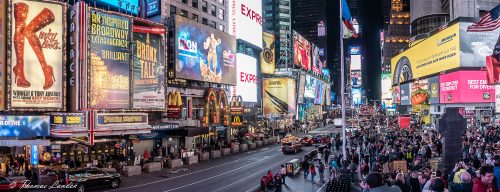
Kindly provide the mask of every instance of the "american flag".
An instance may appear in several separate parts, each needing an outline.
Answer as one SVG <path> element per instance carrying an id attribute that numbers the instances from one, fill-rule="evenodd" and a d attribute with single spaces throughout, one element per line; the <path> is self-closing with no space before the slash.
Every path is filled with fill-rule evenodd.
<path id="1" fill-rule="evenodd" d="M 500 12 L 500 5 L 497 5 L 496 7 L 491 10 L 481 18 L 479 22 L 473 24 L 467 28 L 468 33 L 469 32 L 478 32 L 491 31 L 496 29 L 500 27 L 500 18 L 499 20 Z"/>

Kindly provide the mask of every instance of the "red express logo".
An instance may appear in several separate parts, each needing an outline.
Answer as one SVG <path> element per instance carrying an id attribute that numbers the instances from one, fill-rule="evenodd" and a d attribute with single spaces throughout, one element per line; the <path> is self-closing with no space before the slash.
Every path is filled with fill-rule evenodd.
<path id="1" fill-rule="evenodd" d="M 255 21 L 261 25 L 262 25 L 262 16 L 258 13 L 243 4 L 241 4 L 241 13 L 245 16 Z"/>
<path id="2" fill-rule="evenodd" d="M 243 72 L 240 72 L 240 82 L 250 83 L 257 84 L 257 79 L 256 75 L 251 74 Z"/>

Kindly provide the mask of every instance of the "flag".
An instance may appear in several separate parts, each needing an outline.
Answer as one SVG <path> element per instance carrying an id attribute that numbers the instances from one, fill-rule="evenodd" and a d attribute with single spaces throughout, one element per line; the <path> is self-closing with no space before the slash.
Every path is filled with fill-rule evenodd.
<path id="1" fill-rule="evenodd" d="M 357 38 L 357 35 L 355 30 L 351 22 L 352 21 L 352 17 L 347 3 L 346 0 L 342 0 L 342 14 L 343 26 L 342 24 L 343 31 L 343 35 L 342 33 L 343 38 L 347 39 L 352 37 Z"/>
<path id="2" fill-rule="evenodd" d="M 491 31 L 496 29 L 500 27 L 500 18 L 499 20 L 500 12 L 500 5 L 497 5 L 496 7 L 491 10 L 481 18 L 478 22 L 473 24 L 467 28 L 468 33 L 469 32 L 478 32 Z"/>
<path id="3" fill-rule="evenodd" d="M 500 36 L 499 36 L 496 43 L 491 56 L 487 56 L 486 59 L 487 78 L 489 84 L 497 84 L 500 80 Z"/>

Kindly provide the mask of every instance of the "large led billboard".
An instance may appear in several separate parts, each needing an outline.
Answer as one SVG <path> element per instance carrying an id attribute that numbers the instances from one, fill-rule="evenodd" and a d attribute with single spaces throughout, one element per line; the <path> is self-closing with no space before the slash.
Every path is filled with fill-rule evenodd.
<path id="1" fill-rule="evenodd" d="M 352 71 L 361 70 L 361 55 L 351 55 L 351 61 L 350 70 Z"/>
<path id="2" fill-rule="evenodd" d="M 95 3 L 100 7 L 107 10 L 111 9 L 115 10 L 129 14 L 138 15 L 139 9 L 139 0 L 96 0 Z"/>
<path id="3" fill-rule="evenodd" d="M 319 55 L 319 49 L 316 45 L 312 44 L 312 71 L 317 74 L 321 74 L 322 72 L 323 63 L 322 62 Z"/>
<path id="4" fill-rule="evenodd" d="M 314 77 L 307 75 L 306 76 L 305 82 L 305 86 L 304 97 L 306 98 L 310 98 L 314 99 L 316 94 L 316 81 L 317 81 Z"/>
<path id="5" fill-rule="evenodd" d="M 298 66 L 303 68 L 305 70 L 311 70 L 311 45 L 309 41 L 308 41 L 302 36 L 295 31 L 293 31 L 293 35 L 294 57 L 294 64 Z"/>
<path id="6" fill-rule="evenodd" d="M 428 79 L 420 79 L 422 80 L 417 80 L 411 83 L 410 84 L 411 103 L 412 105 L 429 104 L 429 84 Z"/>
<path id="7" fill-rule="evenodd" d="M 391 83 L 396 84 L 422 77 L 461 67 L 486 67 L 486 56 L 491 55 L 500 32 L 500 28 L 492 31 L 482 32 L 467 32 L 467 28 L 473 23 L 465 22 L 460 22 L 451 25 L 409 48 L 391 59 L 391 67 L 393 82 Z"/>
<path id="8" fill-rule="evenodd" d="M 323 104 L 324 95 L 325 87 L 325 83 L 323 81 L 317 80 L 316 83 L 316 96 L 314 102 L 314 104 L 319 104 L 317 105 Z"/>
<path id="9" fill-rule="evenodd" d="M 495 102 L 495 85 L 489 85 L 487 79 L 486 75 L 486 71 L 458 71 L 451 73 L 441 75 L 439 80 L 440 86 L 440 103 L 491 103 Z"/>
<path id="10" fill-rule="evenodd" d="M 305 90 L 306 78 L 307 74 L 306 76 L 304 73 L 301 73 L 300 76 L 298 88 L 298 96 L 297 103 L 303 103 L 304 101 L 304 94 Z"/>
<path id="11" fill-rule="evenodd" d="M 350 55 L 360 55 L 360 50 L 359 46 L 351 46 L 349 50 L 350 50 Z"/>
<path id="12" fill-rule="evenodd" d="M 257 62 L 256 58 L 243 54 L 239 53 L 237 55 L 237 76 L 236 95 L 240 95 L 244 102 L 257 102 L 257 81 L 258 83 L 257 74 Z"/>
<path id="13" fill-rule="evenodd" d="M 8 107 L 11 109 L 22 109 L 39 110 L 41 111 L 63 109 L 64 107 L 65 83 L 66 49 L 66 5 L 60 3 L 49 1 L 44 2 L 20 0 L 9 1 L 8 16 L 9 19 L 8 24 L 9 30 L 7 47 L 8 67 L 7 77 L 8 93 Z M 1 14 L 5 14 L 3 9 Z"/>
<path id="14" fill-rule="evenodd" d="M 408 83 L 406 84 L 404 84 L 400 85 L 400 97 L 401 105 L 411 105 L 410 94 L 410 84 Z"/>
<path id="15" fill-rule="evenodd" d="M 262 1 L 232 0 L 228 0 L 229 4 L 228 6 L 229 10 L 228 18 L 229 26 L 229 34 L 236 36 L 237 39 L 240 39 L 257 46 L 257 47 L 262 48 L 262 26 L 263 22 L 262 13 Z M 224 15 L 223 17 L 219 16 L 220 19 L 224 19 Z"/>
<path id="16" fill-rule="evenodd" d="M 351 71 L 350 75 L 351 77 L 351 85 L 354 87 L 360 87 L 362 84 L 362 76 L 361 71 Z"/>
<path id="17" fill-rule="evenodd" d="M 386 73 L 385 74 L 381 74 L 381 96 L 382 100 L 392 100 L 391 85 L 391 80 L 390 75 L 392 74 Z"/>
<path id="18" fill-rule="evenodd" d="M 362 104 L 362 92 L 361 88 L 354 88 L 350 91 L 352 91 L 352 103 L 353 105 L 357 105 Z"/>
<path id="19" fill-rule="evenodd" d="M 429 78 L 429 103 L 432 104 L 438 104 L 440 103 L 439 98 L 439 86 L 440 88 L 439 81 L 439 76 L 437 76 Z"/>
<path id="20" fill-rule="evenodd" d="M 263 103 L 264 109 L 263 111 L 264 115 L 272 115 L 291 114 L 295 114 L 296 110 L 295 111 L 296 106 L 295 97 L 296 92 L 295 85 L 295 80 L 290 78 L 269 78 L 267 79 L 263 79 Z"/>
<path id="21" fill-rule="evenodd" d="M 177 16 L 175 19 L 175 32 L 176 78 L 226 84 L 232 85 L 236 85 L 236 40 L 233 36 L 183 17 Z"/>

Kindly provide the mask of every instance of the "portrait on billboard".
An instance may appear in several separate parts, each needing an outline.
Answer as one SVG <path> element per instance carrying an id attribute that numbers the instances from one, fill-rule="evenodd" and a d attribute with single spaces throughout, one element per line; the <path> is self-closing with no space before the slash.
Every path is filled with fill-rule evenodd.
<path id="1" fill-rule="evenodd" d="M 316 81 L 317 81 L 314 77 L 307 75 L 306 74 L 305 82 L 305 86 L 304 97 L 306 98 L 310 98 L 314 99 L 316 94 Z"/>
<path id="2" fill-rule="evenodd" d="M 140 109 L 165 109 L 165 89 L 166 85 L 165 78 L 165 44 L 163 35 L 150 33 L 135 32 L 135 27 L 133 32 L 134 41 L 133 72 L 133 108 Z"/>
<path id="3" fill-rule="evenodd" d="M 311 70 L 311 52 L 310 54 L 311 49 L 311 45 L 309 41 L 308 41 L 303 37 L 295 31 L 293 31 L 293 35 L 294 57 L 294 64 L 301 67 L 305 70 Z"/>
<path id="4" fill-rule="evenodd" d="M 295 95 L 296 90 L 295 87 L 295 83 L 296 83 L 294 79 L 286 78 L 271 78 L 263 80 L 263 97 L 264 115 L 277 114 L 275 115 L 284 114 L 295 114 L 295 106 L 296 108 Z"/>
<path id="5" fill-rule="evenodd" d="M 312 70 L 314 73 L 321 74 L 322 72 L 323 63 L 320 58 L 319 52 L 319 48 L 315 45 L 313 43 L 312 48 Z"/>
<path id="6" fill-rule="evenodd" d="M 55 2 L 45 2 L 25 0 L 12 0 L 9 5 L 10 7 L 8 15 L 10 28 L 8 37 L 9 41 L 8 63 L 9 89 L 9 108 L 14 109 L 47 110 L 60 109 L 64 108 L 65 70 L 66 23 L 66 5 Z"/>
<path id="7" fill-rule="evenodd" d="M 399 86 L 395 86 L 393 87 L 392 88 L 392 94 L 393 102 L 398 104 L 401 103 L 400 91 L 400 87 Z"/>
<path id="8" fill-rule="evenodd" d="M 130 108 L 130 89 L 129 85 L 130 78 L 131 56 L 130 51 L 131 29 L 132 27 L 130 18 L 125 16 L 107 13 L 98 10 L 92 9 L 90 13 L 90 76 L 89 106 L 98 109 L 126 109 Z"/>
<path id="9" fill-rule="evenodd" d="M 264 32 L 263 35 L 263 50 L 261 54 L 261 73 L 264 74 L 274 74 L 275 66 L 275 36 L 272 34 Z"/>
<path id="10" fill-rule="evenodd" d="M 362 76 L 361 71 L 351 71 L 351 85 L 354 86 L 358 87 L 362 85 Z"/>
<path id="11" fill-rule="evenodd" d="M 176 60 L 176 78 L 226 84 L 232 85 L 236 85 L 236 41 L 233 36 L 183 17 L 175 17 L 175 38 Z"/>

